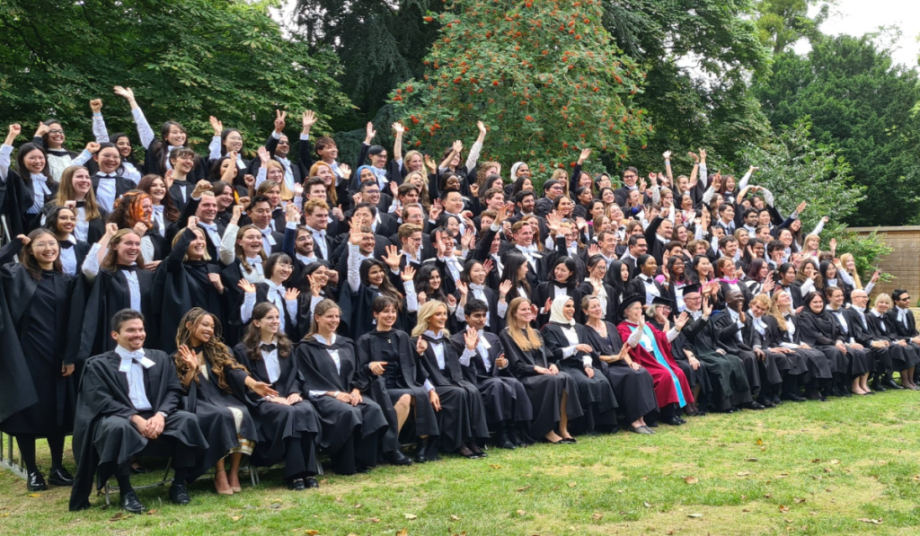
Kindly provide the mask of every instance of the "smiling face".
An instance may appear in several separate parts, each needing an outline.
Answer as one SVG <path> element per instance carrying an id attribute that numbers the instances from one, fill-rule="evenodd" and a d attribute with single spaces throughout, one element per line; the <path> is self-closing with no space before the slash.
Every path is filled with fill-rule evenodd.
<path id="1" fill-rule="evenodd" d="M 46 163 L 45 157 L 41 150 L 35 149 L 26 154 L 23 161 L 27 171 L 32 174 L 41 174 L 45 167 Z"/>
<path id="2" fill-rule="evenodd" d="M 128 266 L 135 263 L 141 251 L 141 238 L 134 232 L 125 234 L 115 248 L 116 254 L 116 264 Z"/>
<path id="3" fill-rule="evenodd" d="M 811 301 L 807 305 L 810 310 L 815 314 L 819 314 L 823 311 L 824 307 L 824 301 L 820 294 L 815 294 Z"/>
<path id="4" fill-rule="evenodd" d="M 169 128 L 166 140 L 169 145 L 175 147 L 184 146 L 187 138 L 187 135 L 183 128 L 173 123 Z"/>
<path id="5" fill-rule="evenodd" d="M 385 331 L 391 330 L 397 319 L 397 313 L 396 309 L 393 305 L 389 305 L 382 311 L 373 313 L 374 318 L 376 319 L 378 330 Z"/>
<path id="6" fill-rule="evenodd" d="M 32 255 L 43 269 L 50 269 L 54 262 L 59 257 L 59 246 L 57 238 L 49 233 L 42 233 L 27 245 L 27 253 Z"/>
<path id="7" fill-rule="evenodd" d="M 484 284 L 486 273 L 481 263 L 478 262 L 473 264 L 470 271 L 470 278 L 471 282 L 475 284 L 480 285 Z"/>
<path id="8" fill-rule="evenodd" d="M 514 310 L 512 316 L 517 326 L 523 326 L 529 323 L 533 317 L 532 313 L 531 302 L 527 300 L 522 300 L 516 310 Z"/>
<path id="9" fill-rule="evenodd" d="M 132 319 L 124 322 L 120 327 L 119 331 L 111 333 L 112 338 L 116 341 L 118 345 L 130 351 L 135 351 L 140 350 L 143 346 L 146 338 L 146 334 L 143 321 L 140 319 Z"/>
<path id="10" fill-rule="evenodd" d="M 565 283 L 571 277 L 572 273 L 567 266 L 563 263 L 559 263 L 554 270 L 554 276 L 556 281 L 561 283 Z"/>
<path id="11" fill-rule="evenodd" d="M 369 284 L 379 287 L 382 283 L 385 275 L 383 270 L 379 265 L 374 265 L 369 269 L 367 278 Z"/>
<path id="12" fill-rule="evenodd" d="M 603 279 L 606 273 L 607 265 L 606 260 L 600 259 L 590 271 L 590 277 L 596 279 Z"/>
<path id="13" fill-rule="evenodd" d="M 336 307 L 332 307 L 323 314 L 315 317 L 315 321 L 316 321 L 320 332 L 329 333 L 334 333 L 337 329 L 340 323 L 340 310 Z"/>
<path id="14" fill-rule="evenodd" d="M 230 131 L 226 136 L 223 142 L 224 147 L 227 152 L 234 151 L 238 152 L 242 149 L 243 143 L 243 138 L 241 134 L 237 131 Z"/>
<path id="15" fill-rule="evenodd" d="M 298 230 L 295 241 L 295 253 L 308 257 L 312 256 L 314 249 L 314 241 L 311 233 L 305 230 Z"/>
<path id="16" fill-rule="evenodd" d="M 642 266 L 641 270 L 644 275 L 652 277 L 656 274 L 657 270 L 657 263 L 656 259 L 651 255 Z"/>
<path id="17" fill-rule="evenodd" d="M 189 323 L 186 324 L 186 328 L 190 330 L 193 346 L 199 346 L 195 342 L 202 344 L 208 343 L 212 338 L 214 336 L 215 324 L 214 318 L 209 314 L 208 314 L 201 317 L 200 321 L 194 326 Z"/>
<path id="18" fill-rule="evenodd" d="M 289 279 L 293 271 L 293 266 L 289 261 L 279 260 L 274 266 L 272 271 L 271 278 L 274 281 L 283 282 Z"/>
<path id="19" fill-rule="evenodd" d="M 261 232 L 256 229 L 247 229 L 237 241 L 237 243 L 241 248 L 246 258 L 256 258 L 262 250 L 263 247 L 262 236 Z"/>
<path id="20" fill-rule="evenodd" d="M 436 311 L 428 320 L 428 324 L 427 329 L 436 333 L 437 333 L 444 329 L 448 316 L 447 308 L 443 305 L 439 305 Z"/>
<path id="21" fill-rule="evenodd" d="M 109 174 L 115 172 L 121 164 L 121 154 L 117 147 L 107 147 L 100 150 L 94 157 L 98 165 L 101 172 Z"/>
<path id="22" fill-rule="evenodd" d="M 73 211 L 69 209 L 62 209 L 58 212 L 57 223 L 57 233 L 62 236 L 67 236 L 72 233 L 76 225 L 76 217 Z"/>
<path id="23" fill-rule="evenodd" d="M 276 307 L 272 307 L 270 311 L 260 320 L 253 319 L 253 324 L 258 328 L 259 328 L 262 334 L 271 336 L 278 333 L 280 329 L 280 313 Z"/>
<path id="24" fill-rule="evenodd" d="M 199 228 L 191 229 L 191 230 L 195 235 L 195 239 L 191 242 L 187 251 L 187 256 L 190 261 L 197 261 L 202 259 L 207 250 L 206 245 L 207 244 L 205 234 L 203 230 Z"/>
<path id="25" fill-rule="evenodd" d="M 82 168 L 75 171 L 71 180 L 72 186 L 77 198 L 81 200 L 92 187 L 92 183 L 88 169 Z"/>
<path id="26" fill-rule="evenodd" d="M 568 299 L 563 307 L 563 314 L 566 320 L 572 320 L 575 313 L 575 308 L 573 299 Z"/>

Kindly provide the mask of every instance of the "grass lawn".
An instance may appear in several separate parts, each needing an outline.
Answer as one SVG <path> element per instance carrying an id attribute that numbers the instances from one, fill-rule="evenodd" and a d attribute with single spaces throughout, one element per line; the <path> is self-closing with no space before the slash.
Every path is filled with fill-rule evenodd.
<path id="1" fill-rule="evenodd" d="M 68 490 L 56 488 L 34 496 L 27 493 L 23 481 L 6 472 L 0 473 L 0 531 L 4 534 L 216 534 L 427 535 L 672 534 L 676 535 L 871 534 L 920 535 L 920 392 L 891 391 L 874 396 L 784 405 L 772 410 L 695 418 L 680 428 L 662 426 L 654 437 L 622 433 L 579 440 L 577 445 L 540 445 L 510 452 L 491 450 L 488 458 L 474 461 L 450 457 L 441 462 L 403 468 L 382 466 L 366 476 L 321 476 L 321 490 L 294 493 L 281 486 L 281 471 L 263 473 L 261 486 L 254 490 L 244 481 L 244 491 L 230 498 L 217 497 L 209 478 L 192 485 L 192 505 L 179 508 L 168 503 L 166 488 L 142 491 L 139 498 L 152 510 L 147 516 L 121 516 L 117 508 L 103 509 L 104 500 L 94 497 L 92 510 L 73 514 L 67 511 Z"/>

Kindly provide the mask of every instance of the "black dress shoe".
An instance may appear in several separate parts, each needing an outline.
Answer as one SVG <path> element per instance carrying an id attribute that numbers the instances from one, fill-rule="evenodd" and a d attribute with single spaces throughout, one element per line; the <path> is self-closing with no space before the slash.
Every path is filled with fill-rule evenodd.
<path id="1" fill-rule="evenodd" d="M 873 382 L 870 387 L 873 391 L 878 392 L 883 392 L 889 389 L 883 386 L 881 382 Z"/>
<path id="2" fill-rule="evenodd" d="M 440 442 L 438 438 L 429 438 L 427 445 L 426 451 L 425 455 L 428 461 L 438 461 L 442 459 L 439 455 L 440 449 Z"/>
<path id="3" fill-rule="evenodd" d="M 891 378 L 887 378 L 881 382 L 882 386 L 887 389 L 899 390 L 903 389 L 903 386 L 899 385 Z"/>
<path id="4" fill-rule="evenodd" d="M 657 428 L 658 426 L 658 421 L 656 421 L 646 425 L 649 427 L 652 428 Z"/>
<path id="5" fill-rule="evenodd" d="M 403 466 L 407 466 L 412 465 L 412 460 L 397 449 L 393 451 L 385 453 L 385 456 L 388 462 L 392 465 Z"/>
<path id="6" fill-rule="evenodd" d="M 306 489 L 305 483 L 303 479 L 295 479 L 290 482 L 288 486 L 290 490 L 297 491 L 302 491 Z"/>
<path id="7" fill-rule="evenodd" d="M 320 487 L 317 481 L 314 477 L 307 477 L 304 481 L 305 487 L 309 489 L 317 489 Z"/>
<path id="8" fill-rule="evenodd" d="M 807 400 L 806 398 L 794 393 L 787 393 L 782 396 L 786 400 L 797 402 L 803 402 Z"/>
<path id="9" fill-rule="evenodd" d="M 74 478 L 67 470 L 62 467 L 60 468 L 52 469 L 49 475 L 48 482 L 52 485 L 57 486 L 72 487 Z"/>
<path id="10" fill-rule="evenodd" d="M 468 448 L 465 445 L 460 447 L 456 452 L 469 459 L 477 459 L 480 457 L 474 453 Z"/>
<path id="11" fill-rule="evenodd" d="M 360 464 L 356 466 L 356 471 L 354 471 L 358 474 L 366 474 L 370 472 L 370 468 L 368 466 L 361 464 Z"/>
<path id="12" fill-rule="evenodd" d="M 675 426 L 679 426 L 683 424 L 683 423 L 680 419 L 675 416 L 671 416 L 664 419 L 662 419 L 659 421 L 669 425 Z"/>
<path id="13" fill-rule="evenodd" d="M 755 410 L 761 410 L 766 409 L 765 406 L 764 406 L 759 403 L 755 401 L 754 401 L 744 406 L 748 409 Z"/>
<path id="14" fill-rule="evenodd" d="M 40 471 L 36 471 L 28 474 L 27 487 L 28 491 L 44 491 L 48 489 L 48 487 L 44 478 L 44 477 Z"/>
<path id="15" fill-rule="evenodd" d="M 470 442 L 468 445 L 469 450 L 470 450 L 477 456 L 481 458 L 487 457 L 489 455 L 484 451 L 474 442 Z"/>
<path id="16" fill-rule="evenodd" d="M 510 432 L 503 429 L 497 433 L 494 443 L 497 448 L 507 449 L 512 450 L 516 448 L 515 442 L 510 438 L 511 434 Z"/>
<path id="17" fill-rule="evenodd" d="M 122 508 L 126 511 L 133 514 L 138 514 L 143 513 L 146 509 L 140 501 L 133 490 L 122 495 L 120 503 Z"/>
<path id="18" fill-rule="evenodd" d="M 182 505 L 190 504 L 191 500 L 185 484 L 180 484 L 174 482 L 169 489 L 169 499 L 173 504 Z"/>

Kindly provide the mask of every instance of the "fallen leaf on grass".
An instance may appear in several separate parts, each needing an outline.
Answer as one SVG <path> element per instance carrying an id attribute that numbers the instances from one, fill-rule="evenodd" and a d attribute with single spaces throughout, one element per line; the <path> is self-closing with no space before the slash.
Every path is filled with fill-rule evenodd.
<path id="1" fill-rule="evenodd" d="M 797 504 L 803 503 L 807 501 L 806 500 L 805 498 L 794 498 L 794 502 Z"/>
<path id="2" fill-rule="evenodd" d="M 517 488 L 516 492 L 522 492 L 527 490 L 531 488 L 531 486 L 530 485 L 519 488 Z"/>
<path id="3" fill-rule="evenodd" d="M 832 469 L 828 467 L 823 468 L 823 469 L 825 473 L 831 473 L 832 471 Z"/>
<path id="4" fill-rule="evenodd" d="M 745 460 L 743 461 L 750 462 L 757 462 L 760 460 L 757 458 L 750 457 L 752 458 L 745 458 Z"/>
<path id="5" fill-rule="evenodd" d="M 876 520 L 877 519 L 862 518 L 858 518 L 857 521 L 873 524 L 877 525 L 882 523 L 882 519 L 881 518 Z"/>
<path id="6" fill-rule="evenodd" d="M 702 518 L 703 516 L 703 514 L 699 513 L 692 513 L 687 515 L 687 517 L 692 518 Z"/>
<path id="7" fill-rule="evenodd" d="M 569 484 L 568 482 L 568 487 L 573 488 L 578 484 L 575 482 L 570 482 Z"/>
<path id="8" fill-rule="evenodd" d="M 490 467 L 494 469 L 500 469 L 502 466 L 499 464 L 490 464 Z"/>
<path id="9" fill-rule="evenodd" d="M 306 535 L 310 536 L 314 536 L 319 534 L 319 531 L 315 530 L 307 530 L 303 533 Z"/>
<path id="10" fill-rule="evenodd" d="M 2 513 L 1 515 L 0 513 L 0 518 L 10 517 L 10 513 Z"/>
<path id="11" fill-rule="evenodd" d="M 772 494 L 765 494 L 764 497 L 766 499 L 770 499 L 772 496 Z"/>
<path id="12" fill-rule="evenodd" d="M 693 476 L 689 476 L 684 478 L 684 481 L 688 484 L 692 485 L 697 483 L 699 482 L 698 478 L 697 478 Z"/>
<path id="13" fill-rule="evenodd" d="M 33 494 L 28 494 L 28 497 L 33 498 L 40 498 L 41 496 L 41 494 L 35 493 L 31 493 Z"/>
<path id="14" fill-rule="evenodd" d="M 840 463 L 840 461 L 836 459 L 832 459 L 829 463 L 832 465 L 836 465 Z"/>
<path id="15" fill-rule="evenodd" d="M 649 508 L 652 506 L 649 502 L 646 501 L 642 504 L 644 504 L 644 507 Z"/>
<path id="16" fill-rule="evenodd" d="M 748 513 L 751 511 L 748 509 L 742 509 L 742 512 Z"/>
<path id="17" fill-rule="evenodd" d="M 526 511 L 524 510 L 517 510 L 516 513 L 520 516 L 524 516 L 526 513 Z"/>
<path id="18" fill-rule="evenodd" d="M 231 519 L 233 521 L 238 521 L 244 517 L 241 515 L 235 515 L 237 516 L 232 516 Z"/>
<path id="19" fill-rule="evenodd" d="M 739 472 L 735 474 L 738 476 L 747 476 L 751 474 L 751 473 L 747 471 L 742 471 L 744 472 Z"/>
<path id="20" fill-rule="evenodd" d="M 124 512 L 118 512 L 109 519 L 110 522 L 114 522 L 119 521 L 128 517 L 128 516 L 129 515 Z"/>
<path id="21" fill-rule="evenodd" d="M 357 509 L 361 508 L 363 505 L 359 503 L 354 505 L 354 508 Z"/>
<path id="22" fill-rule="evenodd" d="M 757 445 L 763 445 L 763 443 L 762 439 L 758 438 L 756 442 Z"/>
<path id="23" fill-rule="evenodd" d="M 380 521 L 380 519 L 378 518 L 369 518 L 367 521 L 374 523 L 379 523 Z"/>
<path id="24" fill-rule="evenodd" d="M 595 521 L 599 521 L 603 518 L 603 514 L 601 513 L 595 512 L 592 516 L 592 517 Z"/>
<path id="25" fill-rule="evenodd" d="M 820 458 L 816 458 L 812 460 L 812 463 L 818 463 L 822 460 Z"/>
<path id="26" fill-rule="evenodd" d="M 450 515 L 450 519 L 454 521 L 459 521 L 461 518 L 459 516 L 452 514 Z"/>
<path id="27" fill-rule="evenodd" d="M 411 520 L 415 520 L 417 519 L 417 515 L 407 513 L 404 514 L 405 519 Z"/>
<path id="28" fill-rule="evenodd" d="M 408 536 L 408 530 L 405 528 L 402 529 L 396 533 L 396 536 Z"/>
<path id="29" fill-rule="evenodd" d="M 789 508 L 783 505 L 780 505 L 779 507 L 779 511 L 783 513 L 789 512 Z"/>

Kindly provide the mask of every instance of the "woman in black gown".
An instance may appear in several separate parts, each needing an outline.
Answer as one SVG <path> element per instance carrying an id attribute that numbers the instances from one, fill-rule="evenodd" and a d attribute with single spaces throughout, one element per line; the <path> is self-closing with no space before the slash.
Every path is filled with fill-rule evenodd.
<path id="1" fill-rule="evenodd" d="M 485 457 L 485 453 L 478 447 L 477 440 L 489 439 L 485 407 L 477 386 L 467 380 L 464 371 L 475 352 L 476 330 L 468 330 L 465 350 L 459 357 L 451 344 L 449 332 L 445 328 L 449 314 L 447 304 L 434 300 L 425 303 L 418 311 L 418 323 L 413 330 L 410 344 L 414 349 L 430 383 L 438 395 L 440 410 L 437 406 L 440 449 L 449 452 L 456 452 L 470 459 Z"/>
<path id="2" fill-rule="evenodd" d="M 600 362 L 597 353 L 588 342 L 588 335 L 585 327 L 575 322 L 575 307 L 573 298 L 556 298 L 551 308 L 550 322 L 543 327 L 542 332 L 546 346 L 552 353 L 554 362 L 563 371 L 569 374 L 578 386 L 580 399 L 584 413 L 584 419 L 575 424 L 577 429 L 591 435 L 596 433 L 596 427 L 604 431 L 615 431 L 617 402 L 614 393 L 606 376 L 597 372 Z"/>
<path id="3" fill-rule="evenodd" d="M 36 465 L 35 444 L 37 438 L 47 438 L 51 453 L 52 465 L 49 480 L 52 485 L 69 486 L 73 484 L 73 476 L 65 470 L 62 463 L 65 436 L 72 432 L 75 403 L 74 363 L 70 349 L 76 342 L 76 336 L 67 329 L 75 280 L 62 272 L 58 242 L 54 234 L 43 228 L 31 232 L 28 237 L 21 235 L 0 250 L 0 346 L 3 350 L 0 354 L 0 430 L 16 438 L 28 475 L 27 488 L 31 491 L 47 490 L 47 483 Z M 22 262 L 12 263 L 18 253 Z"/>
<path id="4" fill-rule="evenodd" d="M 310 330 L 301 342 L 297 344 L 294 353 L 298 369 L 304 378 L 302 394 L 309 397 L 319 416 L 322 428 L 320 447 L 330 454 L 334 471 L 340 474 L 364 473 L 377 464 L 378 436 L 384 435 L 388 426 L 384 413 L 377 403 L 361 395 L 359 387 L 364 381 L 360 376 L 364 373 L 359 369 L 354 342 L 350 339 L 335 333 L 340 323 L 341 310 L 334 301 L 326 299 L 316 306 Z"/>
<path id="5" fill-rule="evenodd" d="M 197 217 L 190 217 L 186 228 L 180 231 L 173 240 L 173 247 L 165 262 L 160 265 L 155 277 L 155 288 L 162 294 L 156 299 L 154 311 L 159 320 L 160 332 L 160 348 L 169 353 L 174 352 L 176 348 L 175 338 L 171 335 L 180 329 L 178 320 L 193 307 L 200 307 L 213 314 L 220 321 L 221 303 L 220 297 L 224 289 L 217 264 L 211 262 L 207 249 L 207 238 L 204 230 L 197 226 Z"/>
<path id="6" fill-rule="evenodd" d="M 48 213 L 44 226 L 58 237 L 60 249 L 60 258 L 64 273 L 73 277 L 77 276 L 90 249 L 91 245 L 85 241 L 77 239 L 74 234 L 77 222 L 75 210 L 68 207 L 56 207 Z"/>
<path id="7" fill-rule="evenodd" d="M 290 339 L 298 339 L 298 298 L 301 292 L 295 288 L 284 288 L 293 273 L 293 263 L 289 256 L 283 253 L 275 253 L 270 256 L 265 264 L 265 276 L 263 281 L 254 284 L 242 277 L 237 284 L 244 291 L 241 301 L 232 313 L 236 324 L 245 328 L 250 321 L 253 308 L 259 303 L 271 302 L 282 311 L 281 317 L 281 331 Z"/>
<path id="8" fill-rule="evenodd" d="M 613 322 L 616 318 L 616 313 L 619 303 L 619 295 L 612 286 L 606 283 L 607 262 L 604 257 L 598 254 L 590 257 L 586 265 L 588 276 L 578 288 L 584 297 L 590 296 L 595 297 L 599 300 L 603 311 L 603 321 Z M 584 309 L 582 309 L 583 316 L 586 317 Z"/>
<path id="9" fill-rule="evenodd" d="M 319 472 L 315 445 L 320 429 L 319 418 L 311 403 L 302 398 L 302 382 L 293 357 L 293 344 L 281 330 L 281 318 L 279 310 L 272 302 L 262 302 L 253 308 L 249 325 L 242 341 L 232 349 L 236 360 L 247 369 L 253 378 L 270 386 L 279 394 L 262 397 L 248 396 L 250 408 L 259 424 L 261 438 L 252 457 L 252 463 L 261 466 L 271 466 L 283 461 L 285 465 L 285 479 L 290 489 L 298 491 L 319 486 L 314 477 Z"/>
<path id="10" fill-rule="evenodd" d="M 381 406 L 387 418 L 389 426 L 383 438 L 384 453 L 392 465 L 409 465 L 410 460 L 399 451 L 400 444 L 399 435 L 410 416 L 414 414 L 415 436 L 419 439 L 416 461 L 422 463 L 438 457 L 436 452 L 428 452 L 429 439 L 439 435 L 438 418 L 434 409 L 440 407 L 440 397 L 427 381 L 425 368 L 417 365 L 408 333 L 393 328 L 398 319 L 398 302 L 389 296 L 378 296 L 374 301 L 372 310 L 376 323 L 376 329 L 360 337 L 357 342 L 359 367 L 368 381 L 362 391 Z"/>
<path id="11" fill-rule="evenodd" d="M 801 340 L 807 344 L 821 351 L 827 359 L 833 378 L 830 385 L 826 388 L 824 396 L 846 396 L 847 391 L 845 385 L 848 383 L 846 379 L 850 365 L 845 345 L 838 338 L 838 328 L 835 320 L 825 309 L 825 302 L 822 294 L 811 290 L 802 297 L 803 307 L 802 313 L 798 317 L 798 328 L 802 331 Z M 793 293 L 798 289 L 792 289 Z"/>
<path id="12" fill-rule="evenodd" d="M 549 322 L 552 305 L 557 298 L 568 297 L 572 299 L 576 310 L 575 317 L 579 322 L 581 319 L 580 304 L 582 293 L 578 286 L 576 263 L 572 257 L 559 257 L 555 258 L 547 276 L 549 280 L 541 283 L 534 289 L 532 302 L 541 308 L 537 317 L 538 326 L 542 326 Z"/>
<path id="13" fill-rule="evenodd" d="M 658 410 L 653 380 L 650 374 L 637 363 L 631 360 L 628 353 L 628 346 L 623 344 L 616 326 L 612 323 L 604 320 L 604 309 L 596 296 L 587 296 L 583 298 L 582 309 L 587 317 L 586 324 L 587 342 L 598 355 L 599 363 L 598 370 L 606 376 L 614 391 L 618 405 L 624 412 L 631 431 L 641 434 L 652 434 L 656 433 L 645 422 L 644 416 Z"/>
<path id="14" fill-rule="evenodd" d="M 178 351 L 173 355 L 180 381 L 187 394 L 186 410 L 195 414 L 209 445 L 190 476 L 192 480 L 202 475 L 212 467 L 216 468 L 215 487 L 219 495 L 230 495 L 240 491 L 239 470 L 243 455 L 251 455 L 255 444 L 259 440 L 258 429 L 244 401 L 248 389 L 257 389 L 260 395 L 277 394 L 271 387 L 256 381 L 247 374 L 246 369 L 235 360 L 231 352 L 221 340 L 220 323 L 214 315 L 199 307 L 194 307 L 182 317 L 175 341 Z M 226 472 L 224 458 L 230 456 L 230 469 Z"/>
<path id="15" fill-rule="evenodd" d="M 808 372 L 800 377 L 798 381 L 804 383 L 806 398 L 814 400 L 824 400 L 823 396 L 819 391 L 819 387 L 823 387 L 831 382 L 833 376 L 828 359 L 822 351 L 814 348 L 807 343 L 803 341 L 802 331 L 799 327 L 801 317 L 794 312 L 793 301 L 788 291 L 784 290 L 776 290 L 773 294 L 770 315 L 775 321 L 775 331 L 771 344 L 779 344 L 794 351 L 804 357 Z M 799 392 L 798 387 L 790 385 L 783 396 L 788 400 L 799 401 L 797 396 L 790 396 L 791 392 L 798 396 Z M 771 326 L 774 323 L 767 321 Z"/>
<path id="16" fill-rule="evenodd" d="M 531 436 L 542 437 L 549 443 L 576 443 L 568 430 L 568 421 L 583 416 L 582 406 L 578 397 L 578 388 L 573 379 L 549 361 L 549 352 L 539 334 L 530 324 L 536 315 L 536 308 L 527 298 L 516 298 L 510 303 L 506 319 L 507 326 L 499 336 L 506 354 L 512 374 L 523 383 L 533 406 L 534 418 L 531 424 Z"/>

